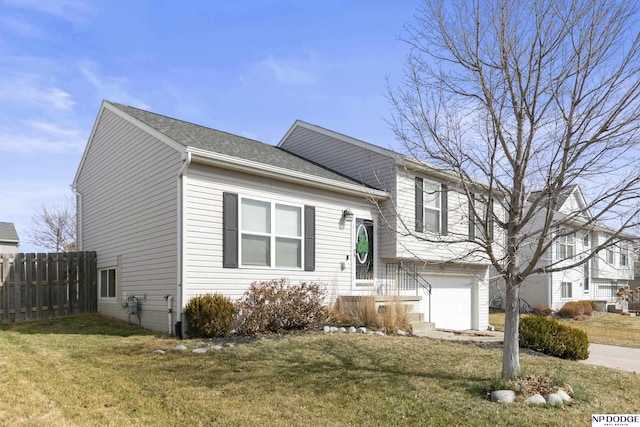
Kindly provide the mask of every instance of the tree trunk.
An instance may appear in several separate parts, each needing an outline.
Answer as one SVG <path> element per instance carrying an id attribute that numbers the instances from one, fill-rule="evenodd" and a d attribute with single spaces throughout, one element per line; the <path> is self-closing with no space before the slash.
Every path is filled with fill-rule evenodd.
<path id="1" fill-rule="evenodd" d="M 504 334 L 503 355 L 502 378 L 507 379 L 520 375 L 519 350 L 519 285 L 512 283 L 507 279 L 505 279 L 506 283 L 505 329 Z"/>

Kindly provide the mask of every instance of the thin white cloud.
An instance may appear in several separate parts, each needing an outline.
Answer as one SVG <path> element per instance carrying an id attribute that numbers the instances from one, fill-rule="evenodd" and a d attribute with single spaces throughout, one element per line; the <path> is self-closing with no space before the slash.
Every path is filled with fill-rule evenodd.
<path id="1" fill-rule="evenodd" d="M 89 14 L 91 10 L 91 6 L 89 2 L 84 0 L 3 0 L 3 3 L 9 6 L 22 9 L 33 10 L 55 16 L 66 21 L 76 23 L 83 23 L 87 21 Z"/>
<path id="2" fill-rule="evenodd" d="M 314 56 L 310 54 L 305 58 L 294 58 L 292 59 L 278 58 L 272 55 L 268 55 L 263 59 L 252 65 L 248 73 L 244 73 L 240 77 L 241 82 L 246 85 L 249 85 L 257 80 L 263 82 L 266 80 L 274 80 L 279 84 L 295 86 L 302 85 L 314 85 L 317 80 L 317 73 L 318 65 Z"/>
<path id="3" fill-rule="evenodd" d="M 19 16 L 0 16 L 0 27 L 4 30 L 15 34 L 19 36 L 31 38 L 37 38 L 42 36 L 42 31 L 38 28 L 23 18 Z"/>
<path id="4" fill-rule="evenodd" d="M 35 105 L 49 109 L 58 110 L 71 110 L 76 103 L 72 98 L 70 94 L 59 88 L 55 87 L 43 87 L 35 76 L 21 76 L 23 77 L 10 78 L 0 82 L 0 101 Z"/>
<path id="5" fill-rule="evenodd" d="M 150 106 L 131 93 L 129 89 L 130 83 L 128 79 L 117 77 L 106 76 L 101 76 L 97 64 L 90 61 L 85 61 L 79 65 L 79 71 L 90 84 L 97 90 L 97 94 L 99 98 L 129 105 L 140 109 L 151 110 Z"/>
<path id="6" fill-rule="evenodd" d="M 57 153 L 70 150 L 77 151 L 84 145 L 85 141 L 79 138 L 76 140 L 61 138 L 53 138 L 49 137 L 45 134 L 28 134 L 6 131 L 0 128 L 0 151 L 23 153 L 34 152 L 53 152 Z"/>
<path id="7" fill-rule="evenodd" d="M 303 61 L 305 62 L 277 59 L 271 55 L 269 55 L 257 65 L 260 67 L 264 67 L 270 71 L 279 83 L 294 85 L 311 84 L 316 82 L 316 77 L 314 73 L 308 69 L 311 61 Z"/>

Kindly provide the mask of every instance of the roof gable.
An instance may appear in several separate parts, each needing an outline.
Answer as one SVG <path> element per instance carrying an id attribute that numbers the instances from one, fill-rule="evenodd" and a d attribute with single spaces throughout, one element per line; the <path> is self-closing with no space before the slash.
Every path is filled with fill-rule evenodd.
<path id="1" fill-rule="evenodd" d="M 5 222 L 0 222 L 0 242 L 19 243 L 19 238 L 17 232 L 13 223 Z"/>

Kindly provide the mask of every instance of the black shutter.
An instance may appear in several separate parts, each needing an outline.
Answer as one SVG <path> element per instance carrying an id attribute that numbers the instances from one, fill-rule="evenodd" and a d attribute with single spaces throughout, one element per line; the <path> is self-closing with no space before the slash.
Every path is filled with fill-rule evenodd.
<path id="1" fill-rule="evenodd" d="M 476 236 L 475 235 L 475 221 L 474 210 L 475 198 L 475 194 L 471 193 L 468 198 L 469 202 L 468 212 L 469 218 L 469 240 L 471 241 L 475 240 Z"/>
<path id="2" fill-rule="evenodd" d="M 448 187 L 446 184 L 442 184 L 441 187 L 441 234 L 445 235 L 448 234 Z"/>
<path id="3" fill-rule="evenodd" d="M 223 195 L 223 268 L 238 268 L 238 195 L 234 193 L 225 193 Z"/>
<path id="4" fill-rule="evenodd" d="M 304 245 L 305 249 L 304 258 L 304 271 L 315 271 L 315 206 L 305 206 L 304 207 L 304 235 L 305 240 Z"/>
<path id="5" fill-rule="evenodd" d="M 419 177 L 415 177 L 415 232 L 424 232 L 424 215 L 423 192 L 423 179 Z"/>

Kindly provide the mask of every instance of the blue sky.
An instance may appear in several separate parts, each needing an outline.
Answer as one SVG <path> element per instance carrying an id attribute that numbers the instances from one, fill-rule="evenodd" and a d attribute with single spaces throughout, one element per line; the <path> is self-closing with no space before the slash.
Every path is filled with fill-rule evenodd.
<path id="1" fill-rule="evenodd" d="M 385 118 L 389 118 L 390 106 L 385 97 L 386 77 L 394 84 L 399 81 L 408 47 L 397 38 L 404 33 L 403 24 L 411 23 L 418 0 L 229 1 L 71 0 L 0 0 L 0 176 L 1 180 L 0 221 L 14 222 L 22 241 L 20 250 L 26 252 L 39 250 L 26 241 L 34 213 L 43 205 L 52 206 L 64 202 L 103 98 L 270 143 L 275 145 L 294 121 L 300 119 L 385 147 L 393 147 L 394 139 Z"/>

